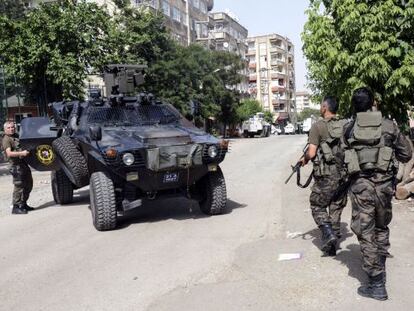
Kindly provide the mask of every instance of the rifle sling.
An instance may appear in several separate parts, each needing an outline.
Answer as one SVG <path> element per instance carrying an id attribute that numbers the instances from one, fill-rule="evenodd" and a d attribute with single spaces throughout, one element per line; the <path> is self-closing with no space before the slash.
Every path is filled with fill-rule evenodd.
<path id="1" fill-rule="evenodd" d="M 305 189 L 303 188 L 307 188 L 310 184 L 312 180 L 313 176 L 313 170 L 312 172 L 308 178 L 305 184 L 304 185 L 301 183 L 301 179 L 300 168 L 297 168 L 297 186 L 300 186 L 298 187 Z"/>

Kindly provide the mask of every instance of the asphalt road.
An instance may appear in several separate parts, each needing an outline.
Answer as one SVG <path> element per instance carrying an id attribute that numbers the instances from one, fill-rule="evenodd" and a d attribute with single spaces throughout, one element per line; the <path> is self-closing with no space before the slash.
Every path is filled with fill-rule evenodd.
<path id="1" fill-rule="evenodd" d="M 283 183 L 289 173 L 289 164 L 293 164 L 306 140 L 305 136 L 275 136 L 277 137 L 236 140 L 232 142 L 231 151 L 222 166 L 228 189 L 228 214 L 208 218 L 199 212 L 197 203 L 182 199 L 151 203 L 122 219 L 119 230 L 108 232 L 98 232 L 92 227 L 87 189 L 78 190 L 75 204 L 57 207 L 52 200 L 48 173 L 34 173 L 35 187 L 29 203 L 39 208 L 27 215 L 10 215 L 11 176 L 0 176 L 0 310 L 152 310 L 397 310 L 411 310 L 413 305 L 414 273 L 413 260 L 414 220 L 413 203 L 399 203 L 394 206 L 394 219 L 392 223 L 392 252 L 394 256 L 388 263 L 389 302 L 378 302 L 359 297 L 355 290 L 364 277 L 360 267 L 359 247 L 349 228 L 350 210 L 346 209 L 343 219 L 344 240 L 341 245 L 342 249 L 335 258 L 322 257 L 318 248 L 320 240 L 309 210 L 308 201 L 309 190 L 303 190 L 296 187 L 293 180 L 288 186 Z M 300 253 L 301 259 L 279 262 L 279 254 Z"/>

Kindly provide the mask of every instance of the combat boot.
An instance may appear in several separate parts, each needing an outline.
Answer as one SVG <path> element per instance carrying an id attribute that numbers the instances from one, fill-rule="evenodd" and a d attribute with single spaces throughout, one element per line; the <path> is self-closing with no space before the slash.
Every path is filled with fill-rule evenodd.
<path id="1" fill-rule="evenodd" d="M 336 254 L 337 249 L 336 242 L 334 245 L 333 243 L 327 252 L 326 255 L 329 256 L 333 257 L 337 255 Z"/>
<path id="2" fill-rule="evenodd" d="M 370 277 L 369 279 L 369 283 L 367 285 L 363 285 L 358 288 L 358 294 L 364 297 L 371 298 L 382 301 L 388 299 L 388 296 L 385 285 L 385 277 L 384 273 L 382 273 L 374 277 Z"/>
<path id="3" fill-rule="evenodd" d="M 322 234 L 322 243 L 321 247 L 322 251 L 328 253 L 331 249 L 332 246 L 336 246 L 337 240 L 337 238 L 333 231 L 331 224 L 323 224 L 319 226 Z"/>
<path id="4" fill-rule="evenodd" d="M 24 203 L 23 206 L 25 210 L 29 211 L 33 211 L 34 209 L 35 208 L 31 207 L 26 203 Z"/>
<path id="5" fill-rule="evenodd" d="M 24 208 L 22 205 L 15 204 L 13 205 L 12 214 L 27 214 L 27 210 L 25 209 Z"/>

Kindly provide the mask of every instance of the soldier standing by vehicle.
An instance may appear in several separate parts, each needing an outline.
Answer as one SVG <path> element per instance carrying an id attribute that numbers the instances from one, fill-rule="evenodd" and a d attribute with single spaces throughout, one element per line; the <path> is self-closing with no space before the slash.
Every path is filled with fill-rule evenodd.
<path id="1" fill-rule="evenodd" d="M 313 173 L 314 181 L 310 198 L 310 202 L 312 213 L 314 220 L 321 230 L 322 238 L 321 250 L 329 256 L 336 256 L 337 241 L 340 237 L 340 223 L 341 215 L 347 201 L 347 197 L 345 192 L 338 195 L 334 195 L 342 180 L 342 175 L 343 159 L 340 145 L 345 121 L 338 118 L 336 114 L 339 106 L 334 97 L 327 96 L 323 99 L 320 110 L 321 116 L 324 118 L 313 124 L 309 133 L 309 149 L 301 160 L 303 166 L 307 164 L 309 160 L 313 160 Z"/>
<path id="2" fill-rule="evenodd" d="M 13 205 L 12 214 L 26 214 L 29 211 L 34 209 L 26 204 L 33 186 L 33 181 L 31 171 L 28 165 L 24 162 L 24 158 L 29 155 L 29 151 L 20 149 L 18 136 L 17 136 L 14 122 L 8 121 L 4 125 L 4 130 L 5 134 L 2 140 L 2 146 L 6 159 L 8 159 L 10 166 L 10 173 L 12 174 L 14 187 L 13 196 Z"/>
<path id="3" fill-rule="evenodd" d="M 386 259 L 389 255 L 388 250 L 390 246 L 388 226 L 392 218 L 392 198 L 394 191 L 394 181 L 396 174 L 395 158 L 399 161 L 404 163 L 409 161 L 413 155 L 409 142 L 400 132 L 397 126 L 393 121 L 383 118 L 380 111 L 373 111 L 374 97 L 371 91 L 366 88 L 361 88 L 354 91 L 352 102 L 356 118 L 346 126 L 344 131 L 345 153 L 345 160 L 350 178 L 350 196 L 352 203 L 352 221 L 351 228 L 356 235 L 360 243 L 363 260 L 363 269 L 369 277 L 369 283 L 358 288 L 358 293 L 362 296 L 385 301 L 388 297 L 385 285 L 386 278 L 385 271 L 385 265 Z"/>

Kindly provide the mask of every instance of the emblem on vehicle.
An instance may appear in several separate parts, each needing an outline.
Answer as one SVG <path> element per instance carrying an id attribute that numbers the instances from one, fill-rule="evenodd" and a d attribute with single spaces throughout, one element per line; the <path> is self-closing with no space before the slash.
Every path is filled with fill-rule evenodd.
<path id="1" fill-rule="evenodd" d="M 54 161 L 55 157 L 52 147 L 49 145 L 39 145 L 36 149 L 36 155 L 38 159 L 42 164 L 46 165 L 50 165 Z"/>

